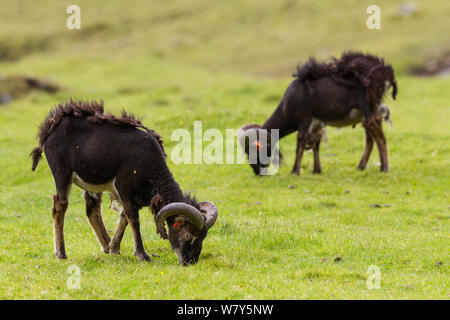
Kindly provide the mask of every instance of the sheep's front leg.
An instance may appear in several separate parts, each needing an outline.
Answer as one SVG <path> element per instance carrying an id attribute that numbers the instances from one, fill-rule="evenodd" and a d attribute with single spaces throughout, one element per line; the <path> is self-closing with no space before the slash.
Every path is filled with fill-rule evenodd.
<path id="1" fill-rule="evenodd" d="M 98 193 L 91 195 L 85 191 L 84 195 L 86 207 L 86 214 L 94 232 L 105 253 L 109 253 L 109 249 L 110 237 L 107 231 L 102 218 L 101 211 L 101 207 L 102 193 Z"/>
<path id="2" fill-rule="evenodd" d="M 322 169 L 321 170 L 320 156 L 319 152 L 320 146 L 320 139 L 313 144 L 314 163 L 314 167 L 312 172 L 313 174 L 317 174 L 321 173 Z"/>
<path id="3" fill-rule="evenodd" d="M 291 174 L 293 174 L 300 175 L 300 171 L 302 158 L 304 151 L 305 147 L 304 140 L 301 133 L 299 132 L 297 139 L 297 153 L 293 168 L 291 172 Z"/>
<path id="4" fill-rule="evenodd" d="M 362 157 L 359 163 L 357 168 L 360 170 L 364 170 L 367 166 L 368 161 L 370 157 L 373 147 L 374 141 L 368 129 L 365 129 L 365 137 L 366 135 L 365 145 Z"/>
<path id="5" fill-rule="evenodd" d="M 127 218 L 126 217 L 124 211 L 122 211 L 120 215 L 115 233 L 109 245 L 110 251 L 111 254 L 115 254 L 119 255 L 120 253 L 120 244 L 124 234 L 126 228 L 128 224 Z"/>
<path id="6" fill-rule="evenodd" d="M 136 208 L 129 208 L 125 207 L 125 214 L 130 225 L 132 229 L 133 233 L 135 248 L 134 254 L 139 260 L 152 261 L 144 248 L 140 230 L 139 213 Z"/>

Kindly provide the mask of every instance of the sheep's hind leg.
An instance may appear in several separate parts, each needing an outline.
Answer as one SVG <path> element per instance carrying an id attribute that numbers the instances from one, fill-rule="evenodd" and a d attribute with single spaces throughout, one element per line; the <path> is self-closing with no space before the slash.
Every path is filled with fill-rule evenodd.
<path id="1" fill-rule="evenodd" d="M 364 170 L 367 166 L 373 147 L 374 142 L 373 138 L 367 128 L 365 130 L 366 141 L 365 139 L 365 145 L 362 157 L 359 163 L 357 168 L 360 170 Z"/>
<path id="2" fill-rule="evenodd" d="M 65 248 L 64 237 L 64 222 L 66 211 L 68 207 L 68 197 L 70 190 L 71 185 L 69 177 L 61 183 L 55 179 L 56 183 L 57 194 L 53 195 L 53 206 L 52 211 L 54 231 L 54 250 L 55 256 L 59 259 L 67 259 Z"/>
<path id="3" fill-rule="evenodd" d="M 320 156 L 319 152 L 320 148 L 320 137 L 319 140 L 315 142 L 314 141 L 313 147 L 314 161 L 314 165 L 312 173 L 314 174 L 318 174 L 321 173 L 322 169 L 321 170 Z"/>
<path id="4" fill-rule="evenodd" d="M 109 245 L 111 255 L 112 254 L 120 255 L 120 244 L 124 234 L 126 228 L 128 224 L 127 218 L 126 217 L 124 211 L 122 211 L 119 218 L 114 236 Z"/>
<path id="5" fill-rule="evenodd" d="M 389 170 L 388 155 L 386 139 L 384 133 L 382 129 L 381 121 L 377 121 L 377 123 L 374 129 L 374 137 L 378 148 L 381 166 L 380 164 L 380 170 L 383 172 L 388 172 Z"/>
<path id="6" fill-rule="evenodd" d="M 96 193 L 92 195 L 85 191 L 84 195 L 86 207 L 86 213 L 89 221 L 95 234 L 105 253 L 109 253 L 109 249 L 110 237 L 106 229 L 102 218 L 101 211 L 101 207 L 102 193 Z"/>
<path id="7" fill-rule="evenodd" d="M 382 124 L 381 119 L 376 119 L 374 116 L 363 122 L 364 127 L 368 130 L 370 135 L 377 144 L 381 164 L 379 169 L 383 172 L 388 172 L 389 170 L 388 156 L 386 140 L 384 133 L 382 129 Z"/>

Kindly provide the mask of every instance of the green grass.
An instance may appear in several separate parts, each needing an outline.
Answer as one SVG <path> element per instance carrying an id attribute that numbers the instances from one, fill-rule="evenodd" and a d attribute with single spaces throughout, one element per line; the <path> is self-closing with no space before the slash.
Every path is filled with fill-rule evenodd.
<path id="1" fill-rule="evenodd" d="M 195 0 L 187 3 L 176 1 L 153 2 L 139 1 L 132 7 L 121 1 L 79 1 L 82 11 L 82 30 L 74 31 L 65 30 L 65 2 L 8 1 L 0 13 L 0 50 L 18 59 L 0 61 L 2 74 L 23 73 L 50 79 L 63 87 L 63 91 L 53 95 L 35 92 L 0 109 L 0 298 L 7 299 L 253 299 L 261 298 L 274 299 L 448 299 L 450 294 L 449 267 L 449 217 L 450 95 L 448 78 L 412 78 L 402 71 L 449 42 L 449 28 L 445 11 L 449 1 L 419 2 L 417 15 L 409 19 L 394 18 L 397 4 L 381 0 L 383 31 L 365 30 L 365 9 L 368 3 L 347 0 L 334 9 L 332 0 L 310 3 L 287 1 L 260 7 L 260 1 L 216 2 Z M 376 149 L 366 171 L 355 170 L 363 150 L 364 136 L 362 128 L 336 130 L 328 127 L 328 144 L 322 146 L 322 175 L 312 175 L 312 154 L 305 154 L 301 177 L 288 175 L 294 161 L 295 141 L 294 134 L 280 141 L 285 163 L 276 176 L 255 177 L 248 165 L 176 165 L 168 158 L 169 166 L 182 189 L 194 193 L 199 199 L 213 201 L 219 208 L 219 220 L 207 237 L 198 265 L 180 268 L 168 242 L 159 239 L 150 211 L 144 207 L 141 212 L 142 233 L 147 252 L 160 255 L 147 264 L 134 258 L 131 232 L 128 227 L 122 242 L 121 257 L 103 254 L 85 216 L 81 189 L 73 187 L 65 229 L 67 260 L 59 261 L 54 257 L 51 209 L 54 184 L 45 160 L 32 172 L 28 154 L 37 143 L 35 136 L 38 126 L 53 105 L 73 95 L 81 98 L 104 99 L 107 110 L 117 114 L 123 108 L 144 117 L 144 123 L 162 135 L 169 155 L 176 143 L 170 140 L 172 130 L 183 127 L 192 131 L 194 120 L 203 120 L 203 129 L 217 128 L 223 131 L 251 122 L 262 123 L 274 109 L 291 79 L 289 75 L 297 63 L 310 55 L 326 57 L 347 48 L 356 48 L 386 56 L 398 72 L 399 95 L 396 101 L 387 100 L 395 127 L 386 126 L 391 168 L 388 174 L 380 174 Z M 67 267 L 77 265 L 81 270 L 81 290 L 67 289 Z M 381 269 L 381 289 L 367 290 L 368 269 L 373 264 Z M 107 229 L 114 230 L 118 216 L 104 201 L 103 214 Z M 23 46 L 25 39 L 32 39 L 36 46 Z"/>

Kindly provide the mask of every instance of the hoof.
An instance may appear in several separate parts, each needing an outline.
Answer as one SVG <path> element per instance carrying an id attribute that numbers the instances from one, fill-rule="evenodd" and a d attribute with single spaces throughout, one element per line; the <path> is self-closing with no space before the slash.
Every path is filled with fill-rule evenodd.
<path id="1" fill-rule="evenodd" d="M 358 170 L 362 170 L 361 171 L 366 169 L 366 166 L 361 164 L 361 162 L 357 167 Z"/>
<path id="2" fill-rule="evenodd" d="M 120 247 L 110 247 L 109 249 L 109 253 L 113 255 L 120 255 Z"/>
<path id="3" fill-rule="evenodd" d="M 145 252 L 143 253 L 134 253 L 134 254 L 137 258 L 138 260 L 142 261 L 146 261 L 150 262 L 151 260 L 149 255 Z"/>
<path id="4" fill-rule="evenodd" d="M 300 174 L 300 172 L 298 171 L 291 171 L 290 175 L 291 173 L 291 175 L 295 175 L 299 176 Z"/>
<path id="5" fill-rule="evenodd" d="M 63 260 L 61 259 L 67 259 L 67 257 L 65 253 L 55 253 L 56 258 Z"/>

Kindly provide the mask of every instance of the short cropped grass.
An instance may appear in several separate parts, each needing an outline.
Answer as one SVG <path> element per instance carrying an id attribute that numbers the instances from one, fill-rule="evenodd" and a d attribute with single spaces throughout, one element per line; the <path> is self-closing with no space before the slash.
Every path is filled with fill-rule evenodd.
<path id="1" fill-rule="evenodd" d="M 48 45 L 22 55 L 16 60 L 0 61 L 1 73 L 24 73 L 51 79 L 64 89 L 55 95 L 36 92 L 0 108 L 0 299 L 410 299 L 448 299 L 450 294 L 449 267 L 449 219 L 450 95 L 448 78 L 413 78 L 403 72 L 412 60 L 419 61 L 425 53 L 424 47 L 437 48 L 448 35 L 443 8 L 424 1 L 419 4 L 417 33 L 411 31 L 412 21 L 395 19 L 395 4 L 385 4 L 389 18 L 382 33 L 375 34 L 365 29 L 365 6 L 358 1 L 346 1 L 334 9 L 332 0 L 305 5 L 294 0 L 259 8 L 256 1 L 217 4 L 207 1 L 192 1 L 188 4 L 177 1 L 152 2 L 140 1 L 130 9 L 128 2 L 80 1 L 84 24 L 79 32 L 65 30 L 65 3 L 46 7 L 51 2 L 6 1 L 10 3 L 1 14 L 2 44 L 10 45 L 10 38 L 42 37 Z M 38 126 L 53 105 L 71 96 L 88 99 L 104 99 L 106 110 L 118 114 L 123 108 L 145 118 L 144 123 L 162 135 L 168 155 L 168 164 L 183 191 L 193 193 L 201 200 L 211 200 L 219 207 L 219 219 L 205 241 L 199 264 L 180 268 L 168 242 L 159 239 L 149 208 L 141 209 L 142 234 L 147 252 L 158 255 L 149 263 L 137 261 L 134 256 L 131 232 L 128 227 L 123 240 L 120 257 L 103 254 L 85 215 L 81 189 L 73 186 L 65 227 L 67 260 L 59 261 L 54 257 L 51 209 L 54 184 L 45 158 L 33 174 L 28 154 L 37 144 L 35 137 Z M 177 142 L 170 140 L 173 129 L 186 128 L 192 132 L 194 120 L 202 120 L 203 128 L 235 129 L 248 122 L 262 123 L 274 109 L 291 79 L 290 74 L 298 61 L 325 48 L 326 55 L 351 47 L 384 55 L 400 67 L 398 100 L 387 99 L 394 127 L 386 126 L 391 169 L 387 175 L 379 172 L 378 154 L 375 149 L 366 172 L 355 169 L 365 145 L 362 128 L 328 129 L 328 141 L 321 149 L 323 174 L 312 175 L 312 154 L 306 152 L 300 177 L 290 175 L 295 153 L 295 134 L 280 141 L 285 161 L 276 176 L 255 177 L 248 165 L 215 165 L 173 164 L 170 153 Z M 73 265 L 81 269 L 80 290 L 68 289 L 68 268 Z M 114 231 L 117 218 L 105 196 L 103 214 L 107 229 Z M 380 289 L 369 289 L 369 265 L 380 269 Z M 338 13 L 347 11 L 351 18 L 347 21 Z M 330 35 L 326 30 L 336 30 L 337 36 Z M 295 12 L 308 20 L 296 19 Z"/>

